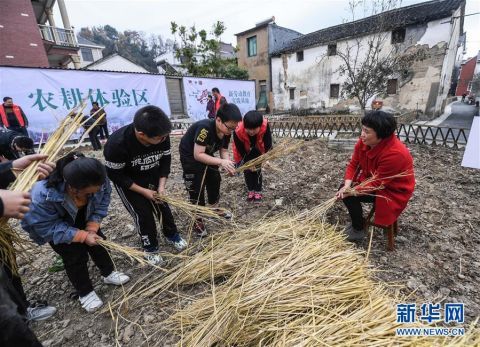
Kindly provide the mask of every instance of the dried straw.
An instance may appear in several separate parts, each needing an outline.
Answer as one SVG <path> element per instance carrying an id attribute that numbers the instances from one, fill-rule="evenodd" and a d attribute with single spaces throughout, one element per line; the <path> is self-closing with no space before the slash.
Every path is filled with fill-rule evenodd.
<path id="1" fill-rule="evenodd" d="M 263 164 L 269 161 L 282 157 L 284 157 L 300 148 L 303 144 L 303 141 L 297 141 L 292 144 L 290 140 L 284 140 L 278 144 L 271 150 L 245 163 L 236 169 L 236 173 L 240 173 L 246 170 L 255 170 Z"/>
<path id="2" fill-rule="evenodd" d="M 97 240 L 97 242 L 100 246 L 104 247 L 108 252 L 114 254 L 118 254 L 124 257 L 126 256 L 129 260 L 136 262 L 143 266 L 149 265 L 159 269 L 163 270 L 160 266 L 153 265 L 146 260 L 144 256 L 145 255 L 144 251 L 139 249 L 119 244 L 115 242 L 102 239 Z"/>
<path id="3" fill-rule="evenodd" d="M 380 346 L 425 344 L 432 339 L 406 339 L 395 336 L 395 328 L 406 326 L 396 323 L 395 303 L 401 301 L 390 295 L 385 287 L 371 280 L 371 271 L 362 259 L 363 253 L 347 244 L 340 233 L 328 224 L 304 220 L 298 225 L 299 218 L 286 215 L 279 219 L 256 225 L 229 236 L 223 235 L 217 240 L 213 240 L 210 247 L 187 262 L 183 268 L 177 267 L 162 284 L 169 286 L 198 283 L 211 281 L 211 290 L 201 295 L 189 305 L 176 311 L 165 324 L 165 328 L 181 337 L 181 345 L 190 346 L 230 345 L 243 346 L 308 346 L 329 345 Z M 473 333 L 463 341 L 478 341 L 480 335 Z M 212 281 L 223 277 L 223 282 Z M 450 340 L 438 339 L 438 343 Z"/>
<path id="4" fill-rule="evenodd" d="M 426 346 L 430 343 L 455 346 L 474 345 L 480 341 L 478 329 L 473 326 L 465 336 L 453 339 L 403 338 L 395 336 L 395 328 L 407 326 L 396 323 L 395 304 L 404 300 L 392 297 L 386 287 L 371 280 L 372 271 L 364 260 L 364 253 L 353 248 L 335 228 L 320 220 L 334 198 L 314 209 L 296 215 L 282 214 L 270 219 L 257 222 L 244 229 L 215 235 L 211 237 L 206 248 L 168 271 L 163 279 L 146 280 L 128 294 L 140 302 L 161 303 L 176 288 L 180 289 L 198 285 L 201 289 L 210 282 L 210 289 L 187 301 L 187 306 L 178 308 L 167 321 L 157 327 L 173 333 L 179 337 L 179 345 L 190 346 L 232 345 L 241 346 L 309 346 L 330 345 L 363 346 L 406 346 L 415 345 Z M 375 183 L 376 178 L 372 178 L 357 189 Z"/>
<path id="5" fill-rule="evenodd" d="M 196 218 L 196 217 L 209 219 L 216 220 L 224 220 L 223 215 L 226 213 L 230 213 L 230 211 L 224 208 L 216 207 L 215 208 L 191 204 L 183 199 L 159 194 L 155 194 L 155 198 L 158 203 L 165 203 L 176 208 L 180 210 L 192 218 Z"/>

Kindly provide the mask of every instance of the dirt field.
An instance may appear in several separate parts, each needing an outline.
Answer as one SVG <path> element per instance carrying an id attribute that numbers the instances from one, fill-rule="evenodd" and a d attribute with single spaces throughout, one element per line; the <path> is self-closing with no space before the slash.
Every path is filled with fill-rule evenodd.
<path id="1" fill-rule="evenodd" d="M 480 315 L 480 287 L 477 282 L 480 277 L 480 171 L 460 167 L 463 151 L 441 148 L 410 146 L 415 162 L 417 185 L 414 196 L 399 221 L 399 235 L 396 240 L 397 249 L 394 253 L 385 251 L 385 240 L 380 230 L 374 233 L 370 259 L 379 280 L 402 286 L 402 294 L 412 294 L 417 303 L 430 302 L 465 302 L 466 320 L 470 321 Z M 145 340 L 144 333 L 150 336 L 177 303 L 171 302 L 153 304 L 148 302 L 129 308 L 124 317 L 130 321 L 119 319 L 117 328 L 108 313 L 86 314 L 75 299 L 69 299 L 73 289 L 64 272 L 50 274 L 46 271 L 55 256 L 49 246 L 39 247 L 32 264 L 23 262 L 21 269 L 28 297 L 46 299 L 58 308 L 57 314 L 49 320 L 32 324 L 33 329 L 46 346 L 116 346 L 116 341 L 125 346 L 140 346 Z M 351 152 L 328 149 L 324 140 L 306 141 L 301 152 L 273 163 L 278 170 L 264 172 L 265 200 L 257 205 L 246 201 L 243 177 L 223 178 L 221 203 L 233 210 L 237 220 L 241 223 L 287 210 L 298 211 L 311 207 L 331 197 L 342 180 L 344 169 Z M 139 237 L 135 235 L 132 220 L 114 192 L 109 215 L 103 223 L 104 233 L 115 242 L 139 247 Z M 173 154 L 173 167 L 168 189 L 172 194 L 185 196 L 178 155 Z M 119 296 L 121 291 L 102 284 L 98 271 L 92 267 L 90 272 L 97 292 L 106 302 Z M 115 258 L 117 267 L 131 275 L 133 284 L 149 271 Z M 347 210 L 339 202 L 328 215 L 328 221 L 343 227 L 347 221 Z M 170 345 L 175 338 L 164 333 L 158 333 L 149 345 Z M 176 213 L 179 228 L 184 235 L 190 222 L 182 214 Z M 218 231 L 218 227 L 208 224 L 210 233 Z M 369 245 L 366 241 L 356 246 L 366 249 Z M 163 251 L 174 252 L 172 248 L 163 245 Z M 200 249 L 203 241 L 194 239 Z M 100 158 L 102 153 L 88 152 Z M 162 276 L 160 271 L 150 276 Z M 179 141 L 174 140 L 175 149 Z"/>

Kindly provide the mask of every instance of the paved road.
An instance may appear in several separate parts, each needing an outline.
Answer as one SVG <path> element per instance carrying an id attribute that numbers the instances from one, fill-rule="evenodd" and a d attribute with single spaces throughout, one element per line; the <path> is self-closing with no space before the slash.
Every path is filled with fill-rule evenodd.
<path id="1" fill-rule="evenodd" d="M 475 106 L 464 103 L 457 101 L 452 104 L 452 113 L 439 125 L 442 127 L 452 127 L 470 129 L 473 119 L 475 112 Z"/>

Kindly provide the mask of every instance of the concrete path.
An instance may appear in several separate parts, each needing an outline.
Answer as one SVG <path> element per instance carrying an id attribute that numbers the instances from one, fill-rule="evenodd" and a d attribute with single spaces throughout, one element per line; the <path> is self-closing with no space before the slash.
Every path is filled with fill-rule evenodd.
<path id="1" fill-rule="evenodd" d="M 417 121 L 413 123 L 418 125 L 433 126 L 438 126 L 447 128 L 451 127 L 456 128 L 461 128 L 470 129 L 475 111 L 475 105 L 468 105 L 460 101 L 456 101 L 446 106 L 445 109 L 444 114 L 430 121 Z"/>
<path id="2" fill-rule="evenodd" d="M 440 123 L 440 126 L 445 127 L 450 127 L 463 128 L 470 129 L 471 127 L 474 115 L 475 115 L 476 109 L 474 105 L 470 105 L 459 101 L 452 103 L 452 112 L 444 121 Z"/>

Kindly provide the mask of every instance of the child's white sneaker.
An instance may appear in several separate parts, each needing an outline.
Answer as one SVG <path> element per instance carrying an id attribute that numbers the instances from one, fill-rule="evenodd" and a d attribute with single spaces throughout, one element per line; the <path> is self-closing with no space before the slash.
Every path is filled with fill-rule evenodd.
<path id="1" fill-rule="evenodd" d="M 94 312 L 98 309 L 103 305 L 103 302 L 93 290 L 92 292 L 91 292 L 85 296 L 79 298 L 79 300 L 82 306 L 86 311 L 90 313 Z"/>
<path id="2" fill-rule="evenodd" d="M 112 272 L 109 276 L 105 277 L 103 277 L 103 280 L 105 284 L 109 284 L 118 285 L 116 286 L 122 285 L 126 283 L 130 280 L 130 277 L 126 275 L 121 272 L 116 271 L 112 271 Z"/>
<path id="3" fill-rule="evenodd" d="M 165 263 L 161 255 L 156 252 L 144 252 L 144 257 L 147 261 L 150 264 L 154 266 L 161 266 Z"/>

